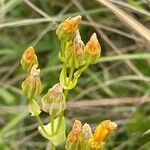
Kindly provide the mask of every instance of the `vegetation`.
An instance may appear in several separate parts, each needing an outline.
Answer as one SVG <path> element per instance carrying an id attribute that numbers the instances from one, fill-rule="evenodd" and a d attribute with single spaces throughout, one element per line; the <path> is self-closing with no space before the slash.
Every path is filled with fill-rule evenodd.
<path id="1" fill-rule="evenodd" d="M 67 136 L 75 119 L 82 120 L 83 123 L 88 122 L 94 130 L 98 123 L 106 119 L 110 119 L 116 122 L 118 126 L 115 132 L 109 136 L 104 149 L 123 150 L 145 150 L 149 149 L 150 143 L 150 130 L 149 128 L 150 120 L 149 116 L 150 112 L 150 76 L 150 64 L 149 60 L 150 56 L 149 50 L 150 42 L 150 33 L 149 26 L 150 14 L 149 9 L 150 5 L 148 1 L 134 0 L 117 1 L 113 0 L 96 0 L 91 2 L 68 0 L 59 1 L 39 0 L 34 1 L 24 0 L 1 0 L 0 3 L 0 46 L 0 77 L 0 97 L 1 101 L 0 106 L 0 149 L 5 150 L 50 149 L 50 143 L 40 135 L 37 129 L 38 125 L 35 119 L 28 114 L 27 100 L 22 91 L 20 86 L 26 75 L 22 70 L 20 64 L 20 60 L 24 51 L 28 47 L 33 46 L 36 50 L 37 55 L 40 63 L 41 73 L 41 78 L 43 87 L 42 96 L 48 91 L 48 89 L 58 82 L 58 77 L 62 66 L 59 61 L 58 54 L 60 47 L 55 31 L 59 23 L 66 18 L 83 15 L 80 27 L 80 33 L 85 44 L 87 43 L 92 33 L 96 32 L 102 48 L 101 58 L 95 65 L 91 65 L 87 70 L 82 73 L 75 88 L 69 92 L 68 99 L 71 99 L 67 104 L 66 120 L 67 126 Z M 45 113 L 41 113 L 44 124 L 49 123 L 49 119 Z M 63 149 L 61 144 L 57 149 Z"/>

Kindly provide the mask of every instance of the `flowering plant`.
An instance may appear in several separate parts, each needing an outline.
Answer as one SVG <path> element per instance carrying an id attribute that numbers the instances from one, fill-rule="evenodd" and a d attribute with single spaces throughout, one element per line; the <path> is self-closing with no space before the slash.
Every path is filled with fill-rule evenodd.
<path id="1" fill-rule="evenodd" d="M 84 43 L 81 39 L 80 33 L 78 27 L 81 21 L 81 16 L 77 16 L 75 17 L 67 19 L 61 23 L 56 31 L 56 33 L 61 44 L 61 48 L 59 54 L 59 58 L 63 65 L 62 68 L 59 79 L 59 82 L 49 89 L 47 93 L 42 97 L 41 102 L 41 106 L 37 100 L 37 96 L 42 92 L 42 86 L 40 78 L 40 69 L 38 69 L 38 60 L 33 47 L 26 49 L 22 57 L 21 62 L 22 68 L 28 73 L 27 78 L 23 81 L 22 85 L 22 89 L 28 100 L 31 115 L 36 117 L 39 124 L 38 131 L 39 129 L 40 134 L 51 142 L 51 149 L 55 150 L 60 143 L 65 142 L 65 150 L 102 150 L 104 146 L 105 142 L 104 141 L 107 135 L 116 129 L 117 125 L 110 120 L 106 120 L 101 122 L 96 128 L 94 133 L 92 135 L 92 131 L 90 125 L 86 123 L 82 125 L 81 121 L 75 120 L 72 129 L 66 139 L 66 125 L 65 121 L 64 112 L 66 108 L 66 103 L 67 99 L 68 91 L 72 89 L 76 86 L 78 79 L 82 73 L 82 72 L 86 70 L 90 64 L 96 63 L 100 57 L 101 49 L 100 45 L 98 41 L 96 33 L 93 33 L 90 38 L 86 45 Z M 50 117 L 50 122 L 45 125 L 42 122 L 40 115 L 42 111 L 46 112 Z"/>

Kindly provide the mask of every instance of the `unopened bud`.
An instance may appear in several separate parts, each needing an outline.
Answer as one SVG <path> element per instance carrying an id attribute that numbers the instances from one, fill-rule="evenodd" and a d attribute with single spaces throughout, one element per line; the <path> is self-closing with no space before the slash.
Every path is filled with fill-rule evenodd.
<path id="1" fill-rule="evenodd" d="M 91 37 L 90 38 L 90 39 L 87 43 L 85 47 L 85 59 L 89 64 L 93 64 L 97 62 L 100 56 L 101 50 L 100 44 L 99 44 L 96 33 L 93 33 Z"/>
<path id="2" fill-rule="evenodd" d="M 37 102 L 33 99 L 29 102 L 29 109 L 32 117 L 33 116 L 37 116 L 41 113 L 40 108 Z"/>
<path id="3" fill-rule="evenodd" d="M 75 16 L 77 17 L 69 18 L 64 21 L 59 25 L 57 30 L 56 31 L 57 37 L 58 35 L 59 40 L 70 41 L 71 41 L 77 29 L 79 24 L 80 24 L 81 20 L 81 16 Z"/>
<path id="4" fill-rule="evenodd" d="M 25 80 L 22 84 L 22 89 L 25 94 L 29 99 L 30 100 L 35 96 L 36 96 L 41 93 L 42 90 L 40 76 L 40 69 L 37 69 L 37 65 L 34 65 L 31 70 L 30 74 Z"/>
<path id="5" fill-rule="evenodd" d="M 71 43 L 70 41 L 70 43 L 66 48 L 65 54 L 66 58 L 66 62 L 67 66 L 71 68 L 74 67 L 72 68 L 77 68 L 83 64 L 83 60 L 84 48 L 84 44 L 82 40 L 81 41 L 81 37 L 79 31 L 80 30 L 77 30 L 73 39 Z"/>
<path id="6" fill-rule="evenodd" d="M 61 84 L 59 83 L 58 83 L 48 90 L 47 94 L 42 98 L 42 107 L 45 112 L 49 112 L 50 115 L 55 114 L 53 115 L 58 115 L 63 111 L 65 110 L 66 106 L 65 96 L 64 96 L 63 92 L 63 88 Z"/>
<path id="7" fill-rule="evenodd" d="M 73 142 L 77 142 L 79 138 L 81 131 L 82 125 L 80 121 L 79 120 L 75 120 L 74 124 L 73 125 L 72 129 L 68 136 L 68 139 L 72 141 Z"/>
<path id="8" fill-rule="evenodd" d="M 80 138 L 82 125 L 80 121 L 76 120 L 75 121 L 73 125 L 72 129 L 67 138 L 65 148 L 68 150 L 79 150 L 80 144 Z"/>
<path id="9" fill-rule="evenodd" d="M 33 47 L 30 47 L 26 49 L 22 56 L 21 63 L 23 70 L 30 71 L 33 66 L 36 65 L 38 66 L 38 62 L 37 57 L 35 53 L 35 51 Z"/>
<path id="10" fill-rule="evenodd" d="M 84 140 L 88 140 L 92 135 L 92 133 L 91 128 L 89 124 L 85 123 L 82 127 L 81 134 Z"/>

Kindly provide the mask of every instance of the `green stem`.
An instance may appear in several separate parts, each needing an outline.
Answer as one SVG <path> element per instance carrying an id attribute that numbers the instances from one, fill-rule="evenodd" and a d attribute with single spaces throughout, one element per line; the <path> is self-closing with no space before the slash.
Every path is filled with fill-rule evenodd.
<path id="1" fill-rule="evenodd" d="M 64 94 L 67 101 L 68 91 L 69 90 L 64 90 Z"/>
<path id="2" fill-rule="evenodd" d="M 67 72 L 67 68 L 65 62 L 63 66 L 64 68 L 64 83 L 66 86 L 66 80 Z"/>
<path id="3" fill-rule="evenodd" d="M 51 142 L 51 150 L 56 150 L 56 149 L 55 145 Z"/>
<path id="4" fill-rule="evenodd" d="M 54 115 L 52 113 L 50 120 L 51 118 L 51 130 L 53 136 L 54 133 Z"/>
<path id="5" fill-rule="evenodd" d="M 36 116 L 37 119 L 39 124 L 43 131 L 47 136 L 51 136 L 49 134 L 45 129 L 40 117 L 38 116 Z"/>
<path id="6" fill-rule="evenodd" d="M 72 79 L 74 71 L 74 68 L 71 68 L 70 71 L 69 75 L 68 86 L 69 84 Z"/>
<path id="7" fill-rule="evenodd" d="M 61 42 L 61 54 L 64 58 L 65 56 L 65 47 L 66 43 L 63 39 Z"/>
<path id="8" fill-rule="evenodd" d="M 51 128 L 52 136 L 53 136 L 55 131 L 54 130 L 54 114 L 52 114 L 50 120 L 51 118 Z M 51 150 L 55 150 L 56 149 L 55 145 L 51 142 Z"/>
<path id="9" fill-rule="evenodd" d="M 59 116 L 59 119 L 56 131 L 57 134 L 59 129 L 60 128 L 63 116 L 64 112 L 61 112 Z M 72 79 L 74 71 L 74 68 L 71 68 L 69 76 L 68 85 Z M 66 99 L 67 99 L 68 91 L 69 90 L 65 90 L 64 93 Z"/>
<path id="10" fill-rule="evenodd" d="M 56 131 L 57 134 L 59 129 L 60 128 L 63 117 L 64 112 L 61 112 L 59 116 L 59 119 Z"/>

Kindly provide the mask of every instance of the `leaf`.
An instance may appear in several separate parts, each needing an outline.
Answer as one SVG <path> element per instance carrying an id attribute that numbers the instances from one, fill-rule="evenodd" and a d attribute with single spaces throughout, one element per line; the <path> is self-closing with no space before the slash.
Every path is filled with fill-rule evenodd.
<path id="1" fill-rule="evenodd" d="M 60 127 L 57 133 L 58 134 L 56 134 L 52 136 L 51 129 L 51 123 L 49 123 L 46 125 L 44 125 L 45 130 L 49 133 L 50 136 L 47 136 L 43 131 L 41 127 L 39 125 L 38 129 L 41 135 L 51 141 L 54 145 L 58 145 L 66 140 L 66 136 L 65 131 L 66 133 L 66 127 L 65 118 L 63 117 Z M 56 118 L 54 121 L 54 130 L 55 132 L 58 125 L 59 119 L 59 118 Z"/>
<path id="2" fill-rule="evenodd" d="M 9 93 L 8 89 L 4 88 L 0 88 L 0 98 L 7 104 L 12 104 L 13 103 L 15 99 L 14 95 L 10 92 Z"/>

